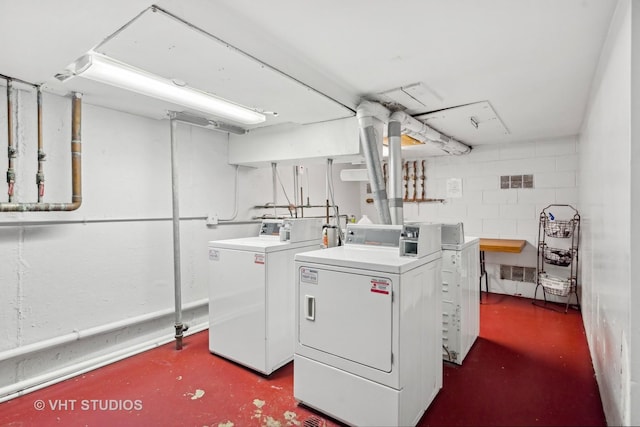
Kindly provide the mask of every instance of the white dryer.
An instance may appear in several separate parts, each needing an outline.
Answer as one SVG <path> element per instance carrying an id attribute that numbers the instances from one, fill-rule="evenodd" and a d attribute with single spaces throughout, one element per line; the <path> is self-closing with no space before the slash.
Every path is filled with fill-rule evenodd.
<path id="1" fill-rule="evenodd" d="M 404 253 L 408 256 L 400 256 L 399 242 L 403 226 L 377 225 L 348 225 L 345 246 L 297 254 L 295 258 L 297 302 L 296 341 L 294 360 L 294 397 L 302 403 L 351 425 L 402 426 L 416 424 L 442 386 L 441 273 L 440 224 L 419 225 L 421 236 L 419 245 L 407 244 Z"/>
<path id="2" fill-rule="evenodd" d="M 266 220 L 262 223 L 259 236 L 208 242 L 209 266 L 209 351 L 267 375 L 292 360 L 294 348 L 294 318 L 295 312 L 294 257 L 297 253 L 321 248 L 322 223 L 320 219 L 289 219 L 283 220 Z"/>
<path id="3" fill-rule="evenodd" d="M 466 236 L 461 238 L 448 240 L 445 231 L 447 225 L 443 225 L 442 244 L 442 291 L 443 305 L 442 318 L 443 336 L 442 356 L 443 360 L 461 365 L 466 356 L 479 335 L 480 314 L 479 310 L 480 294 L 478 285 L 479 279 L 479 238 Z"/>

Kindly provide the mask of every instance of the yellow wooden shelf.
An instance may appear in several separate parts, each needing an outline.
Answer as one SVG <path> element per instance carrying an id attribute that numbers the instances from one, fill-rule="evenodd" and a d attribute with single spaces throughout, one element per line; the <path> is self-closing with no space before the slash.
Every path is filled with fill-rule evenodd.
<path id="1" fill-rule="evenodd" d="M 520 253 L 526 244 L 526 240 L 510 239 L 495 239 L 481 238 L 479 243 L 481 251 L 496 252 Z"/>

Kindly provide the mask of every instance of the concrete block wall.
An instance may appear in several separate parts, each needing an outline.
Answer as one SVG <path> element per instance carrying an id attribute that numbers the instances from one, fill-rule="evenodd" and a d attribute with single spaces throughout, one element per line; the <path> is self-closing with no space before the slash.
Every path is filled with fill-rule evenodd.
<path id="1" fill-rule="evenodd" d="M 81 372 L 172 339 L 174 294 L 169 123 L 84 104 L 82 132 L 83 205 L 75 212 L 27 213 L 17 212 L 0 215 L 0 280 L 4 296 L 0 302 L 0 401 L 67 376 Z M 207 241 L 256 235 L 260 226 L 252 218 L 275 211 L 253 208 L 273 201 L 272 168 L 238 168 L 238 207 L 235 221 L 207 227 L 205 220 L 207 214 L 217 214 L 221 220 L 231 218 L 236 198 L 236 168 L 228 164 L 228 134 L 179 124 L 177 133 L 180 186 L 182 301 L 185 308 L 183 320 L 191 326 L 191 331 L 208 327 L 208 272 Z M 45 202 L 70 201 L 70 107 L 68 99 L 46 94 L 44 112 L 44 139 L 47 156 Z M 36 144 L 33 94 L 21 93 L 18 97 L 18 121 L 17 202 L 35 201 Z M 313 205 L 325 201 L 325 165 L 308 165 L 300 182 Z M 335 196 L 342 213 L 359 215 L 358 184 L 336 185 Z M 291 199 L 294 193 L 292 168 L 278 167 L 283 185 L 277 187 L 277 203 L 285 204 L 284 187 Z M 0 159 L 0 170 L 6 170 L 6 156 Z M 334 176 L 337 183 L 341 166 L 335 165 Z M 6 123 L 6 117 L 0 110 L 0 123 Z M 278 215 L 288 214 L 287 209 L 279 209 Z M 316 213 L 306 209 L 305 216 Z"/>
<path id="2" fill-rule="evenodd" d="M 536 267 L 539 214 L 544 208 L 552 204 L 569 204 L 577 208 L 578 194 L 577 170 L 578 158 L 577 136 L 559 138 L 513 144 L 481 145 L 474 147 L 470 154 L 462 156 L 442 156 L 426 158 L 426 198 L 446 199 L 444 203 L 404 203 L 404 215 L 406 220 L 450 223 L 463 222 L 466 235 L 490 238 L 524 239 L 528 242 L 521 254 L 487 253 L 486 258 L 490 292 L 534 297 L 535 284 L 500 279 L 499 264 L 532 267 Z M 526 175 L 533 175 L 533 188 L 501 189 L 500 177 L 504 175 Z M 458 178 L 462 180 L 462 198 L 452 198 L 447 196 L 447 179 Z M 363 213 L 377 219 L 377 215 L 372 205 L 365 202 L 363 196 Z"/>

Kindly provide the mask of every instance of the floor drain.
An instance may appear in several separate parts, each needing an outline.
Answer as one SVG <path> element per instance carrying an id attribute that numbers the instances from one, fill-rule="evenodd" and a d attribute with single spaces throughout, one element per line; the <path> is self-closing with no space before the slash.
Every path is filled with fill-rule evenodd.
<path id="1" fill-rule="evenodd" d="M 306 427 L 321 427 L 323 424 L 321 419 L 315 416 L 312 416 L 303 421 L 303 426 Z"/>

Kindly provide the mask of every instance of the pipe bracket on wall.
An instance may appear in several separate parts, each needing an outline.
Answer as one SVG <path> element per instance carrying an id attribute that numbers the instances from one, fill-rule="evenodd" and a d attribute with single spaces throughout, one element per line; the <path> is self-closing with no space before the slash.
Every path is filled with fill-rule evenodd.
<path id="1" fill-rule="evenodd" d="M 72 93 L 72 122 L 71 151 L 72 199 L 70 203 L 42 203 L 41 200 L 44 193 L 44 175 L 42 171 L 41 162 L 46 158 L 41 148 L 42 121 L 41 116 L 41 96 L 39 91 L 38 131 L 39 139 L 38 155 L 39 169 L 37 174 L 38 194 L 38 202 L 28 203 L 13 202 L 13 196 L 15 189 L 15 172 L 13 161 L 16 155 L 16 151 L 13 141 L 13 108 L 11 100 L 11 94 L 14 89 L 9 89 L 11 79 L 5 77 L 8 85 L 7 94 L 8 132 L 9 140 L 8 147 L 9 167 L 7 171 L 9 202 L 0 204 L 0 212 L 22 212 L 69 211 L 77 210 L 81 206 L 82 200 L 81 163 L 81 103 L 82 93 Z"/>

